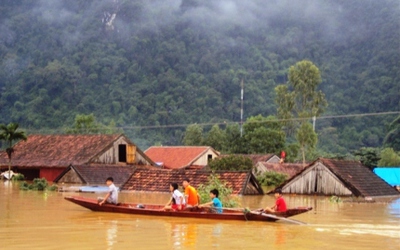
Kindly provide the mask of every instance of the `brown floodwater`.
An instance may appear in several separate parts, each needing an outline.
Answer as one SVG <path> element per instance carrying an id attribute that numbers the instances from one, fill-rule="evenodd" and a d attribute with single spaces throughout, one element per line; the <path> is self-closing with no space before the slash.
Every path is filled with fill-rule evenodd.
<path id="1" fill-rule="evenodd" d="M 297 225 L 284 222 L 264 222 L 224 221 L 161 217 L 93 212 L 62 199 L 68 195 L 80 195 L 90 197 L 96 197 L 105 195 L 96 193 L 69 193 L 30 191 L 20 191 L 17 184 L 0 181 L 0 249 L 197 249 L 363 249 L 400 249 L 400 199 L 379 203 L 351 203 L 345 202 L 335 203 L 330 201 L 329 197 L 299 196 L 285 196 L 289 207 L 298 206 L 311 206 L 315 208 L 311 212 L 293 217 L 309 224 L 305 225 Z M 169 195 L 157 193 L 120 193 L 120 201 L 127 201 L 143 203 L 166 203 Z M 246 196 L 240 198 L 243 207 L 258 208 L 274 204 L 274 196 Z"/>

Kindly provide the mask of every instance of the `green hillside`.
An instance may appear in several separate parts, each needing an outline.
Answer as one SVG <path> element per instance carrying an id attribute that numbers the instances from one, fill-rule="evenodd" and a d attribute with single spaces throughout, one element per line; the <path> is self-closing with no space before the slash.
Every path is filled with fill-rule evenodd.
<path id="1" fill-rule="evenodd" d="M 62 132 L 73 124 L 76 115 L 93 113 L 99 122 L 106 124 L 113 123 L 144 149 L 153 144 L 174 145 L 181 144 L 186 124 L 240 122 L 240 80 L 244 79 L 244 102 L 245 118 L 260 114 L 264 116 L 276 114 L 274 87 L 287 81 L 287 71 L 290 66 L 303 59 L 311 60 L 320 70 L 322 78 L 321 90 L 325 93 L 329 105 L 323 117 L 400 111 L 400 6 L 398 0 L 364 1 L 330 0 L 313 1 L 307 0 L 127 0 L 3 0 L 0 9 L 0 123 L 17 122 L 29 133 L 37 132 L 50 133 Z M 316 128 L 321 149 L 332 152 L 344 152 L 362 147 L 380 147 L 386 134 L 388 126 L 399 114 L 318 119 Z M 206 132 L 212 126 L 204 126 Z"/>

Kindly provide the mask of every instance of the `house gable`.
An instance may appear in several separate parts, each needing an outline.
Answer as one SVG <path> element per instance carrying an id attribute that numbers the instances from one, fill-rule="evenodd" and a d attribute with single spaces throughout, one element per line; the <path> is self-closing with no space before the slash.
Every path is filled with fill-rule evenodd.
<path id="1" fill-rule="evenodd" d="M 351 195 L 365 197 L 395 197 L 400 195 L 396 190 L 374 174 L 368 168 L 357 161 L 349 161 L 320 158 L 311 164 L 299 173 L 280 186 L 285 192 L 305 194 L 315 194 L 315 193 L 327 195 Z"/>
<path id="2" fill-rule="evenodd" d="M 218 152 L 214 150 L 210 147 L 202 146 L 155 146 L 148 148 L 145 152 L 146 155 L 155 162 L 161 164 L 163 168 L 172 169 L 180 169 L 188 167 L 192 165 L 202 166 L 206 166 L 208 164 L 207 160 L 208 155 L 211 155 L 212 158 L 216 158 L 219 154 Z"/>
<path id="3" fill-rule="evenodd" d="M 283 186 L 282 191 L 285 193 L 308 194 L 340 195 L 350 195 L 353 193 L 342 183 L 343 182 L 334 175 L 328 168 L 321 163 L 317 162 L 317 163 L 303 171 L 301 174 L 289 181 Z"/>

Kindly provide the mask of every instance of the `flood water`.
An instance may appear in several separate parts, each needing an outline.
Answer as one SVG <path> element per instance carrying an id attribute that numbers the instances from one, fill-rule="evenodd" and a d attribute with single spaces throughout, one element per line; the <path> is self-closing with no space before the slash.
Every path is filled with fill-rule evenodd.
<path id="1" fill-rule="evenodd" d="M 285 222 L 259 222 L 206 220 L 181 218 L 157 217 L 93 212 L 65 200 L 63 196 L 78 195 L 90 197 L 104 196 L 105 194 L 44 192 L 38 191 L 20 191 L 17 184 L 0 181 L 0 249 L 197 249 L 353 249 L 400 249 L 400 199 L 382 203 L 350 203 L 346 202 L 332 203 L 328 197 L 286 196 L 288 207 L 301 206 L 313 206 L 313 211 L 292 218 L 309 223 L 306 225 L 298 225 Z M 120 201 L 126 201 L 142 203 L 167 203 L 168 194 L 140 193 L 120 193 Z M 275 204 L 273 196 L 246 196 L 241 198 L 242 207 L 257 208 Z"/>

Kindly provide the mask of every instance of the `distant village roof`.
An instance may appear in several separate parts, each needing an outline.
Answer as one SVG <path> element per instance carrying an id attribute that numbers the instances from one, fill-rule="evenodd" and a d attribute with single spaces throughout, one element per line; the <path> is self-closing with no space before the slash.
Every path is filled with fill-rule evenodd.
<path id="1" fill-rule="evenodd" d="M 13 167 L 62 167 L 64 168 L 70 165 L 80 165 L 88 163 L 97 156 L 105 151 L 112 146 L 115 141 L 124 135 L 120 134 L 108 135 L 102 134 L 100 135 L 29 135 L 27 141 L 19 141 L 14 147 L 15 151 L 13 155 L 12 162 Z M 0 166 L 7 166 L 8 162 L 7 156 L 5 152 L 0 152 Z M 141 149 L 137 149 L 144 157 L 150 161 L 152 161 L 139 150 Z"/>
<path id="2" fill-rule="evenodd" d="M 267 171 L 271 171 L 287 175 L 288 178 L 290 178 L 297 174 L 304 169 L 307 165 L 306 165 L 302 163 L 276 163 L 261 162 L 257 163 L 256 168 L 257 171 L 262 173 Z"/>
<path id="3" fill-rule="evenodd" d="M 181 186 L 182 181 L 187 178 L 191 181 L 191 185 L 197 188 L 201 184 L 206 184 L 212 172 L 211 171 L 197 170 L 182 170 L 152 169 L 137 168 L 129 179 L 121 188 L 121 190 L 148 191 L 146 192 L 169 192 L 169 184 L 172 182 L 176 182 Z M 255 177 L 250 171 L 225 171 L 223 172 L 216 172 L 222 182 L 226 182 L 228 187 L 232 188 L 234 194 L 248 195 L 253 194 L 263 194 L 263 191 Z"/>
<path id="4" fill-rule="evenodd" d="M 220 154 L 212 148 L 207 146 L 153 146 L 149 148 L 144 152 L 150 159 L 160 164 L 165 168 L 172 169 L 179 169 L 188 167 L 192 165 L 196 165 L 195 162 L 201 157 L 208 152 L 211 151 L 218 156 Z M 208 164 L 204 164 L 205 167 Z"/>
<path id="5" fill-rule="evenodd" d="M 114 184 L 118 186 L 126 182 L 134 171 L 136 167 L 130 166 L 111 165 L 101 164 L 96 165 L 92 164 L 90 165 L 77 165 L 75 166 L 71 165 L 58 176 L 53 182 L 59 183 L 78 184 L 86 184 L 90 185 L 97 184 L 105 184 L 106 178 L 111 177 L 114 179 Z"/>
<path id="6" fill-rule="evenodd" d="M 254 167 L 258 162 L 274 162 L 278 163 L 280 158 L 274 154 L 223 154 L 225 155 L 220 155 L 220 157 L 236 156 L 241 156 L 249 158 L 253 163 Z"/>
<path id="7" fill-rule="evenodd" d="M 338 160 L 322 158 L 318 159 L 280 186 L 285 193 L 319 194 L 332 195 L 351 195 L 365 197 L 376 197 L 399 196 L 400 194 L 397 190 L 389 185 L 375 174 L 369 169 L 358 161 Z"/>

